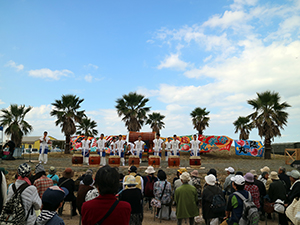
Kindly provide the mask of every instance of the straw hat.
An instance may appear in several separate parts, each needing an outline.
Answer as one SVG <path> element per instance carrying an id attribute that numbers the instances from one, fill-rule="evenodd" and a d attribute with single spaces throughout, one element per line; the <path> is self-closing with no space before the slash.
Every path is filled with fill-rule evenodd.
<path id="1" fill-rule="evenodd" d="M 125 179 L 124 185 L 137 185 L 138 183 L 136 181 L 134 176 L 130 175 L 129 174 L 126 178 L 126 181 Z"/>
<path id="2" fill-rule="evenodd" d="M 255 176 L 257 176 L 256 170 L 250 170 L 249 172 L 253 174 Z"/>
<path id="3" fill-rule="evenodd" d="M 214 186 L 216 182 L 216 177 L 212 174 L 205 176 L 205 180 L 208 185 Z"/>
<path id="4" fill-rule="evenodd" d="M 180 180 L 181 178 L 182 182 L 186 182 L 190 181 L 190 174 L 188 172 L 183 172 L 180 176 Z"/>
<path id="5" fill-rule="evenodd" d="M 190 174 L 192 175 L 190 176 L 199 177 L 199 172 L 197 170 L 193 170 Z"/>
<path id="6" fill-rule="evenodd" d="M 145 171 L 145 173 L 150 174 L 156 173 L 155 172 L 154 167 L 152 166 L 148 166 L 148 167 Z"/>
<path id="7" fill-rule="evenodd" d="M 272 171 L 270 174 L 270 177 L 268 177 L 272 180 L 279 180 L 278 173 L 276 171 Z"/>
<path id="8" fill-rule="evenodd" d="M 63 175 L 64 178 L 72 178 L 74 175 L 74 171 L 70 168 L 66 168 L 62 175 Z"/>
<path id="9" fill-rule="evenodd" d="M 263 173 L 264 172 L 270 173 L 268 172 L 270 172 L 270 168 L 267 166 L 264 167 L 259 170 Z"/>

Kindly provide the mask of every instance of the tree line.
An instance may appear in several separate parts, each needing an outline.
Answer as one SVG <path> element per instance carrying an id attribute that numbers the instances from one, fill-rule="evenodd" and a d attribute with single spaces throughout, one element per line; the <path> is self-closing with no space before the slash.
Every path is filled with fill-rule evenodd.
<path id="1" fill-rule="evenodd" d="M 285 110 L 291 106 L 286 102 L 280 103 L 280 97 L 278 92 L 265 91 L 267 92 L 257 93 L 257 98 L 249 100 L 246 102 L 253 107 L 254 112 L 246 116 L 240 116 L 233 124 L 235 128 L 235 133 L 241 132 L 239 138 L 243 140 L 249 139 L 250 132 L 253 128 L 257 128 L 259 136 L 264 139 L 265 153 L 265 159 L 271 159 L 271 142 L 276 137 L 281 135 L 281 131 L 287 124 L 288 114 Z M 62 95 L 61 99 L 57 100 L 52 104 L 53 108 L 49 115 L 56 117 L 55 125 L 60 127 L 65 136 L 66 145 L 65 146 L 65 153 L 70 153 L 70 137 L 75 134 L 81 135 L 94 136 L 98 135 L 97 127 L 97 123 L 89 118 L 81 108 L 81 104 L 84 100 L 75 95 Z M 165 126 L 164 119 L 166 117 L 158 112 L 149 113 L 151 107 L 147 106 L 149 99 L 135 92 L 131 92 L 117 99 L 115 107 L 118 115 L 124 123 L 128 131 L 140 131 L 145 124 L 150 126 L 153 132 L 159 133 Z M 25 119 L 26 114 L 33 108 L 31 106 L 27 107 L 24 105 L 11 104 L 8 109 L 1 109 L 0 125 L 6 127 L 5 134 L 10 135 L 11 140 L 15 142 L 16 146 L 20 146 L 22 141 L 22 137 L 30 133 L 34 129 Z M 209 126 L 210 116 L 206 108 L 196 107 L 190 114 L 194 128 L 198 131 L 199 135 L 202 135 L 204 130 Z"/>

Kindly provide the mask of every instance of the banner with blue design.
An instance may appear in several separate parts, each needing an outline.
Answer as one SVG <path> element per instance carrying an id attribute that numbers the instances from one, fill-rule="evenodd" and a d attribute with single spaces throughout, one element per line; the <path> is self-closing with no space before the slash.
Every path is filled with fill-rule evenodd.
<path id="1" fill-rule="evenodd" d="M 264 147 L 262 143 L 263 142 L 258 141 L 246 140 L 235 140 L 235 149 L 236 155 L 243 155 L 257 157 L 262 157 L 264 153 Z"/>

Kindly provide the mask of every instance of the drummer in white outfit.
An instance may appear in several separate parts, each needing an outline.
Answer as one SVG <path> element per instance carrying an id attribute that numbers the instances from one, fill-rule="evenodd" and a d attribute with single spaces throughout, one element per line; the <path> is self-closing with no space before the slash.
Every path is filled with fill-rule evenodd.
<path id="1" fill-rule="evenodd" d="M 146 144 L 142 141 L 142 137 L 140 136 L 138 136 L 138 140 L 134 142 L 135 145 L 134 146 L 136 153 L 135 155 L 138 155 L 140 159 L 140 164 L 141 162 L 142 154 L 144 150 L 144 144 Z"/>
<path id="2" fill-rule="evenodd" d="M 177 136 L 175 135 L 174 134 L 173 139 L 171 142 L 171 149 L 172 155 L 179 155 L 180 142 L 181 141 L 177 140 Z"/>
<path id="3" fill-rule="evenodd" d="M 81 141 L 82 145 L 82 150 L 83 160 L 83 164 L 89 165 L 89 160 L 90 146 L 90 142 L 92 141 L 88 140 L 88 138 L 86 135 L 85 138 Z"/>
<path id="4" fill-rule="evenodd" d="M 159 155 L 161 158 L 161 153 L 163 141 L 164 140 L 160 139 L 160 134 L 156 134 L 156 137 L 153 141 L 154 145 L 153 150 L 154 148 L 154 155 L 157 156 Z"/>
<path id="5" fill-rule="evenodd" d="M 106 140 L 104 139 L 104 135 L 103 132 L 100 136 L 100 137 L 97 142 L 98 151 L 98 155 L 99 154 L 101 158 L 100 165 L 104 166 L 106 165 L 105 150 Z"/>
<path id="6" fill-rule="evenodd" d="M 47 131 L 45 131 L 44 134 L 45 135 L 41 137 L 40 140 L 39 158 L 39 163 L 45 162 L 43 163 L 46 164 L 48 159 L 47 155 L 48 153 L 48 144 L 51 144 L 50 139 L 47 135 Z"/>
<path id="7" fill-rule="evenodd" d="M 110 145 L 110 155 L 116 155 L 117 146 L 116 145 L 116 137 L 113 137 L 113 139 Z"/>
<path id="8" fill-rule="evenodd" d="M 193 140 L 190 141 L 191 147 L 191 156 L 198 156 L 199 154 L 200 145 L 200 141 L 198 139 L 197 141 L 197 136 L 195 133 L 193 136 Z"/>
<path id="9" fill-rule="evenodd" d="M 165 141 L 165 158 L 167 162 L 168 160 L 168 156 L 172 153 L 170 152 L 171 150 L 171 139 L 169 136 L 166 143 Z"/>
<path id="10" fill-rule="evenodd" d="M 120 162 L 122 165 L 123 166 L 125 165 L 124 154 L 124 149 L 125 139 L 124 141 L 122 135 L 119 135 L 119 138 L 117 142 L 116 140 L 116 144 L 117 148 L 116 147 L 119 157 L 120 155 Z"/>

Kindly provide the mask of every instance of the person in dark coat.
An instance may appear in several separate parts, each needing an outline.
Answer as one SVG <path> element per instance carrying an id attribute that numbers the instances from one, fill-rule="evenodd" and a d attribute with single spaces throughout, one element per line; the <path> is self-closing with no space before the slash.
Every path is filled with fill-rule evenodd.
<path id="1" fill-rule="evenodd" d="M 286 169 L 283 167 L 279 167 L 278 174 L 279 179 L 285 182 L 286 186 L 286 190 L 287 192 L 289 191 L 291 186 L 291 182 L 289 176 L 286 175 Z"/>
<path id="2" fill-rule="evenodd" d="M 61 187 L 65 187 L 69 192 L 67 196 L 65 197 L 65 201 L 71 201 L 73 210 L 72 212 L 72 216 L 76 216 L 77 215 L 76 208 L 76 198 L 74 194 L 75 184 L 73 179 L 72 178 L 74 175 L 74 171 L 70 168 L 66 168 L 64 172 L 63 173 L 63 177 L 59 179 L 58 186 Z M 63 206 L 58 210 L 59 214 L 60 215 L 61 215 L 63 210 Z"/>
<path id="3" fill-rule="evenodd" d="M 87 192 L 90 190 L 95 189 L 90 185 L 93 184 L 93 179 L 91 175 L 85 175 L 84 179 L 83 180 L 83 184 L 80 185 L 77 194 L 76 203 L 79 214 L 81 215 L 81 209 L 82 205 L 85 201 L 85 197 Z"/>
<path id="4" fill-rule="evenodd" d="M 222 189 L 218 186 L 216 184 L 216 177 L 212 174 L 209 175 L 205 176 L 205 180 L 207 185 L 205 187 L 202 194 L 202 209 L 203 217 L 205 221 L 206 224 L 209 224 L 211 219 L 216 218 L 223 218 L 225 215 L 225 210 L 222 214 L 218 215 L 214 214 L 210 209 L 213 199 L 214 196 L 220 194 L 222 197 L 223 195 Z"/>
<path id="5" fill-rule="evenodd" d="M 287 174 L 290 178 L 292 185 L 290 189 L 290 192 L 288 193 L 286 201 L 287 205 L 289 205 L 293 202 L 294 198 L 299 197 L 300 197 L 300 175 L 299 171 L 295 170 L 290 171 L 292 172 L 287 172 Z"/>
<path id="6" fill-rule="evenodd" d="M 152 190 L 154 185 L 154 184 L 157 180 L 158 182 L 158 178 L 154 176 L 155 171 L 153 167 L 152 166 L 148 166 L 148 167 L 145 171 L 148 175 L 143 177 L 144 188 L 144 192 L 143 192 L 146 199 L 147 202 L 148 200 L 149 208 L 151 208 L 151 204 L 150 204 L 152 199 L 154 196 L 153 190 L 152 193 L 147 193 L 150 191 L 146 190 L 147 184 L 148 182 L 153 183 Z"/>
<path id="7" fill-rule="evenodd" d="M 9 147 L 9 155 L 5 158 L 8 160 L 14 160 L 15 158 L 13 156 L 15 148 L 15 143 L 11 140 L 7 142 L 3 147 L 4 150 L 6 147 Z"/>

